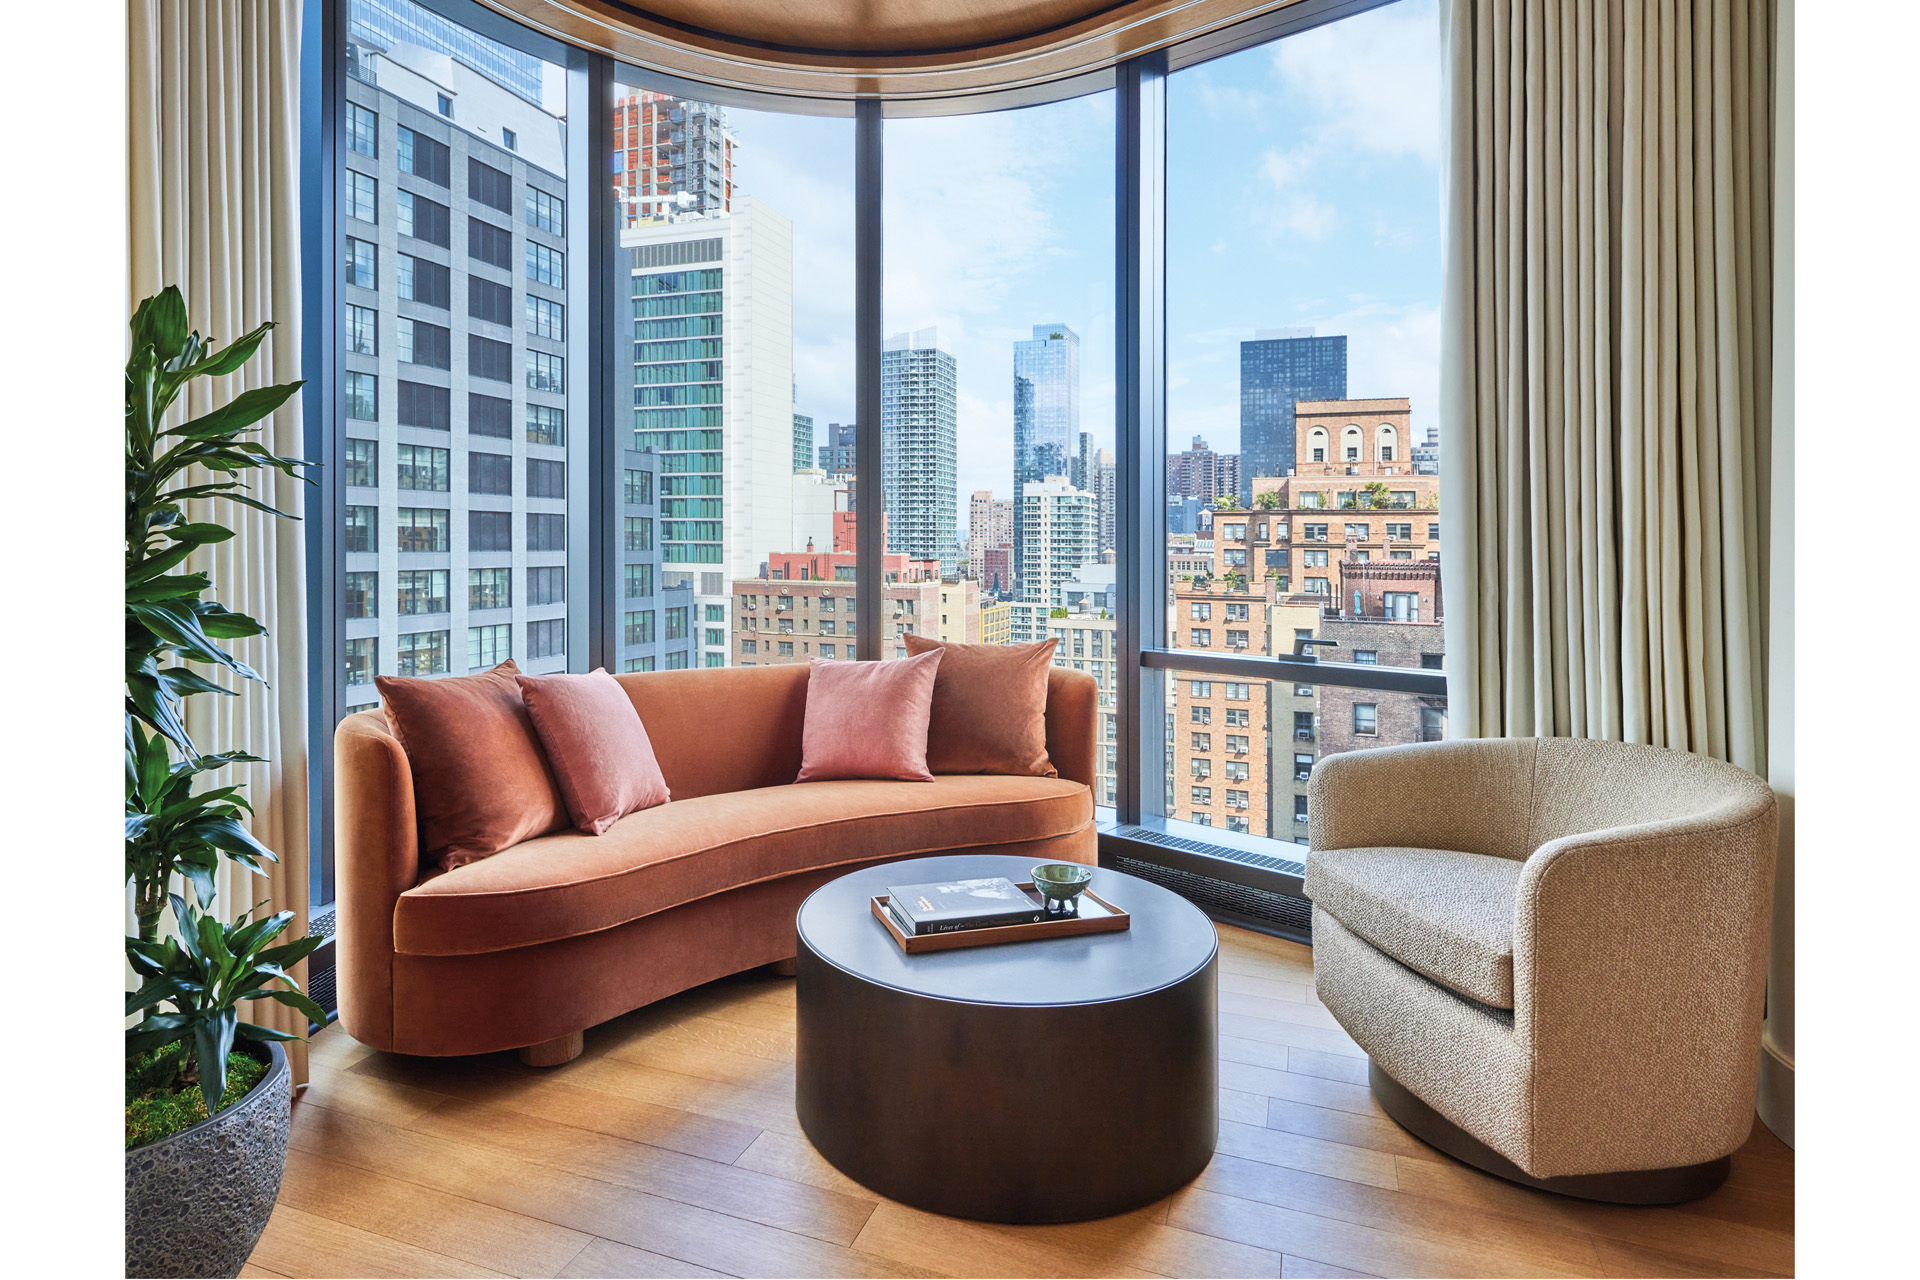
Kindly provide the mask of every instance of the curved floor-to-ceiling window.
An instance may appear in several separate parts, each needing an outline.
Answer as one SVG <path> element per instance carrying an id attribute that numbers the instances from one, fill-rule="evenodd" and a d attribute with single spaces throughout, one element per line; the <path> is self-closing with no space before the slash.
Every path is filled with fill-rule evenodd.
<path id="1" fill-rule="evenodd" d="M 1167 647 L 1210 655 L 1278 657 L 1313 651 L 1324 664 L 1441 669 L 1443 658 L 1436 400 L 1439 354 L 1438 22 L 1433 0 L 1406 0 L 1175 72 L 1168 80 L 1167 283 Z M 1445 695 L 1374 689 L 1329 681 L 1262 678 L 1257 668 L 1168 671 L 1165 814 L 1228 831 L 1306 843 L 1308 779 L 1316 762 L 1340 752 L 1444 736 Z"/>
<path id="2" fill-rule="evenodd" d="M 908 633 L 967 643 L 1024 644 L 1054 639 L 1056 664 L 1091 673 L 1101 684 L 1097 803 L 1115 800 L 1114 433 L 1114 93 L 1108 91 L 1044 105 L 972 115 L 891 119 L 885 122 L 884 341 L 880 368 L 884 506 L 887 528 L 881 658 L 903 657 Z"/>
<path id="3" fill-rule="evenodd" d="M 778 664 L 853 657 L 853 266 L 852 121 L 731 107 L 648 86 L 645 75 L 625 68 L 615 86 L 611 161 L 618 348 L 616 387 L 633 399 L 614 408 L 622 465 L 646 499 L 620 512 L 623 568 L 619 660 L 623 671 Z"/>
<path id="4" fill-rule="evenodd" d="M 376 675 L 452 676 L 513 660 L 524 669 L 646 671 L 902 656 L 910 634 L 971 643 L 1057 642 L 1054 660 L 1100 682 L 1095 801 L 1194 850 L 1251 837 L 1305 840 L 1307 778 L 1326 754 L 1445 734 L 1435 403 L 1438 344 L 1437 18 L 1433 0 L 1404 0 L 1321 26 L 1304 5 L 1203 62 L 1173 58 L 1161 115 L 1128 120 L 1127 76 L 1152 74 L 1147 57 L 1053 103 L 891 105 L 862 189 L 852 103 L 796 103 L 662 79 L 530 32 L 476 3 L 322 0 L 333 20 L 325 144 L 324 289 L 330 370 L 316 437 L 331 462 L 316 555 L 317 722 L 378 705 Z M 1143 281 L 1116 244 L 1148 203 L 1165 210 L 1164 281 Z M 872 342 L 856 339 L 861 238 L 881 240 Z M 1166 339 L 1128 347 L 1121 298 L 1145 299 Z M 1121 610 L 1145 593 L 1166 622 L 1131 638 Z M 1137 772 L 1122 753 L 1135 715 L 1154 737 Z M 875 420 L 855 423 L 861 369 L 879 388 Z M 332 898 L 330 855 L 321 841 L 314 900 Z M 879 599 L 877 636 L 859 633 L 865 594 Z M 884 524 L 863 559 L 862 520 Z M 1165 171 L 1147 141 L 1164 129 Z"/>

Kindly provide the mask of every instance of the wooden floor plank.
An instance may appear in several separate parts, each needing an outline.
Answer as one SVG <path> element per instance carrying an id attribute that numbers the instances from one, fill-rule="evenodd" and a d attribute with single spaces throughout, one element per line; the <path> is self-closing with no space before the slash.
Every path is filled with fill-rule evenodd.
<path id="1" fill-rule="evenodd" d="M 769 1176 L 748 1169 L 530 1117 L 502 1107 L 451 1100 L 412 1123 L 408 1129 L 465 1146 L 494 1149 L 516 1158 L 564 1170 L 589 1170 L 596 1179 L 836 1244 L 850 1245 L 872 1212 L 875 1200 L 869 1193 L 856 1197 Z"/>
<path id="2" fill-rule="evenodd" d="M 1310 1172 L 1392 1190 L 1398 1186 L 1397 1158 L 1389 1154 L 1253 1125 L 1224 1121 L 1220 1124 L 1216 1152 L 1268 1164 Z"/>
<path id="3" fill-rule="evenodd" d="M 1219 1007 L 1222 1013 L 1230 1013 L 1305 1026 L 1340 1030 L 1339 1024 L 1331 1012 L 1320 1004 L 1221 991 L 1219 998 Z"/>
<path id="4" fill-rule="evenodd" d="M 1294 1046 L 1353 1057 L 1364 1062 L 1367 1054 L 1341 1029 L 1285 1022 L 1223 1010 L 1218 1015 L 1219 1030 L 1222 1034 L 1284 1046 Z"/>
<path id="5" fill-rule="evenodd" d="M 741 1276 L 880 1276 L 898 1273 L 867 1255 L 804 1235 L 646 1193 L 592 1177 L 509 1156 L 494 1148 L 467 1145 L 314 1107 L 294 1123 L 294 1146 L 541 1220 L 711 1269 Z"/>
<path id="6" fill-rule="evenodd" d="M 762 970 L 706 985 L 589 1030 L 583 1057 L 554 1069 L 526 1069 L 509 1054 L 431 1060 L 371 1051 L 332 1026 L 313 1038 L 313 1083 L 301 1092 L 280 1204 L 244 1275 L 933 1276 L 1777 1275 L 1793 1272 L 1794 1153 L 1757 1124 L 1722 1190 L 1688 1206 L 1634 1209 L 1572 1201 L 1501 1183 L 1428 1148 L 1381 1114 L 1366 1087 L 1366 1057 L 1314 996 L 1311 950 L 1278 938 L 1221 928 L 1219 1153 L 1192 1186 L 1155 1206 L 1095 1223 L 1016 1228 L 941 1218 L 877 1197 L 827 1164 L 801 1134 L 793 1108 L 794 982 Z"/>
<path id="7" fill-rule="evenodd" d="M 240 1280 L 290 1280 L 282 1275 L 250 1262 L 238 1272 Z"/>
<path id="8" fill-rule="evenodd" d="M 1052 1227 L 1015 1227 L 944 1218 L 883 1200 L 861 1236 L 858 1247 L 879 1256 L 917 1266 L 944 1269 L 955 1275 L 994 1277 L 1089 1277 L 1159 1275 L 1236 1277 L 1279 1275 L 1280 1257 L 1268 1251 L 1168 1227 L 1156 1219 L 1163 1206 L 1100 1221 Z"/>
<path id="9" fill-rule="evenodd" d="M 390 1079 L 359 1075 L 352 1070 L 312 1073 L 310 1081 L 299 1097 L 302 1102 L 344 1111 L 382 1122 L 400 1126 L 447 1100 L 449 1094 Z M 370 1054 L 356 1062 L 355 1067 L 364 1066 L 368 1060 L 388 1055 Z M 429 1078 L 434 1085 L 443 1087 L 443 1081 L 436 1075 Z"/>
<path id="10" fill-rule="evenodd" d="M 528 1115 L 730 1164 L 762 1132 L 758 1126 L 725 1120 L 576 1085 L 547 1069 L 529 1069 L 498 1059 L 468 1059 L 445 1062 L 378 1053 L 356 1065 L 350 1074 L 408 1082 L 432 1082 L 443 1094 L 469 1102 L 502 1106 Z"/>
<path id="11" fill-rule="evenodd" d="M 345 1225 L 282 1203 L 277 1205 L 250 1259 L 264 1269 L 288 1276 L 320 1278 L 343 1277 L 492 1277 L 506 1274 L 476 1266 L 470 1262 L 397 1241 L 386 1236 Z"/>
<path id="12" fill-rule="evenodd" d="M 608 1280 L 679 1280 L 683 1278 L 719 1277 L 727 1274 L 596 1237 L 559 1273 L 560 1277 Z"/>
<path id="13" fill-rule="evenodd" d="M 278 1203 L 331 1221 L 512 1276 L 554 1276 L 591 1241 L 589 1236 L 535 1219 L 484 1205 L 467 1198 L 408 1183 L 295 1148 L 290 1151 Z"/>
<path id="14" fill-rule="evenodd" d="M 1317 1076 L 1363 1086 L 1368 1084 L 1368 1067 L 1365 1060 L 1346 1055 L 1329 1053 L 1297 1046 L 1289 1046 L 1286 1069 L 1296 1074 Z"/>
<path id="15" fill-rule="evenodd" d="M 1474 1217 L 1470 1236 L 1463 1236 L 1463 1220 L 1456 1204 L 1294 1169 L 1279 1168 L 1221 1153 L 1194 1184 L 1199 1189 L 1445 1244 L 1458 1244 L 1469 1237 L 1516 1259 L 1515 1268 L 1589 1270 L 1596 1260 L 1595 1244 L 1583 1233 L 1493 1213 Z"/>
<path id="16" fill-rule="evenodd" d="M 1567 1267 L 1541 1259 L 1505 1254 L 1470 1238 L 1448 1244 L 1191 1187 L 1175 1196 L 1170 1224 L 1291 1255 L 1324 1261 L 1331 1265 L 1383 1276 L 1457 1276 L 1474 1277 L 1587 1276 L 1597 1274 L 1596 1267 Z"/>
<path id="17" fill-rule="evenodd" d="M 1297 1003 L 1310 1003 L 1311 986 L 1299 980 L 1297 975 L 1286 978 L 1273 976 L 1269 973 L 1248 973 L 1240 969 L 1223 968 L 1218 974 L 1218 990 L 1224 993 L 1244 994 Z"/>
<path id="18" fill-rule="evenodd" d="M 1381 1117 L 1385 1114 L 1366 1087 L 1249 1063 L 1242 1059 L 1252 1055 L 1245 1046 L 1256 1043 L 1223 1036 L 1219 1080 L 1221 1086 L 1268 1097 L 1304 1103 L 1365 1116 Z"/>
<path id="19" fill-rule="evenodd" d="M 1314 1260 L 1297 1257 L 1293 1255 L 1283 1255 L 1282 1280 L 1338 1280 L 1345 1277 L 1365 1277 L 1369 1280 L 1377 1280 L 1368 1273 L 1338 1267 Z"/>
<path id="20" fill-rule="evenodd" d="M 735 1087 L 708 1079 L 610 1057 L 578 1060 L 556 1070 L 556 1076 L 576 1086 L 755 1127 L 798 1135 L 800 1131 L 792 1101 L 790 1072 L 783 1092 Z"/>
<path id="21" fill-rule="evenodd" d="M 1222 1120 L 1230 1120 L 1250 1124 L 1266 1124 L 1271 1100 L 1263 1095 L 1222 1087 L 1219 1091 L 1220 1103 L 1219 1115 Z"/>
<path id="22" fill-rule="evenodd" d="M 1712 1198 L 1690 1205 L 1653 1209 L 1586 1202 L 1521 1187 L 1488 1176 L 1455 1161 L 1437 1162 L 1399 1157 L 1399 1171 L 1403 1190 L 1450 1201 L 1463 1212 L 1486 1210 L 1558 1225 L 1620 1242 L 1687 1257 L 1696 1257 L 1743 1270 L 1788 1273 L 1793 1269 L 1792 1221 L 1787 1218 L 1776 1231 L 1728 1220 L 1700 1210 Z"/>
<path id="23" fill-rule="evenodd" d="M 1394 1155 L 1423 1159 L 1443 1160 L 1447 1158 L 1384 1116 L 1365 1115 L 1283 1099 L 1268 1098 L 1261 1123 L 1270 1128 Z"/>

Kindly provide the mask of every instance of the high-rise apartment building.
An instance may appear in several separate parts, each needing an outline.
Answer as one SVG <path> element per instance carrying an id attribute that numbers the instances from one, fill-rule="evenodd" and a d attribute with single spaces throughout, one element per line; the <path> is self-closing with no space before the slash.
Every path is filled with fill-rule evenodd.
<path id="1" fill-rule="evenodd" d="M 378 83 L 377 71 L 366 59 L 380 55 L 396 45 L 411 45 L 415 50 L 446 56 L 477 72 L 526 101 L 536 104 L 562 96 L 559 80 L 564 70 L 547 64 L 543 59 L 484 37 L 466 27 L 407 0 L 352 0 L 348 10 L 348 54 L 350 71 L 367 83 Z M 419 104 L 438 112 L 437 101 Z M 549 75 L 557 81 L 550 94 L 548 88 Z M 440 88 L 450 90 L 457 86 L 444 85 Z"/>
<path id="2" fill-rule="evenodd" d="M 1014 450 L 1013 499 L 1015 503 L 1014 556 L 1015 573 L 1023 573 L 1026 557 L 1024 486 L 1053 477 L 1069 480 L 1080 433 L 1079 337 L 1075 331 L 1062 324 L 1034 325 L 1031 339 L 1014 343 Z"/>
<path id="3" fill-rule="evenodd" d="M 979 583 L 983 592 L 1001 594 L 1011 590 L 1010 563 L 1013 532 L 1013 501 L 995 499 L 990 490 L 976 490 L 970 497 L 968 538 L 969 576 Z M 997 558 L 998 577 L 1009 576 L 1005 586 L 989 581 L 989 562 L 997 551 L 1006 553 Z"/>
<path id="4" fill-rule="evenodd" d="M 660 537 L 665 585 L 691 585 L 700 616 L 699 666 L 726 666 L 732 578 L 754 577 L 771 552 L 786 550 L 791 535 L 793 490 L 792 231 L 788 218 L 753 196 L 737 196 L 729 214 L 635 223 L 619 239 L 628 257 L 635 357 L 633 422 L 635 446 L 662 453 Z"/>
<path id="5" fill-rule="evenodd" d="M 1251 501 L 1253 478 L 1284 476 L 1295 460 L 1295 405 L 1297 401 L 1343 399 L 1347 394 L 1347 340 L 1344 335 L 1316 336 L 1311 328 L 1259 331 L 1254 340 L 1240 343 L 1240 406 L 1241 477 L 1236 492 L 1243 503 Z"/>
<path id="6" fill-rule="evenodd" d="M 955 574 L 959 556 L 956 532 L 957 444 L 957 362 L 951 354 L 937 348 L 937 332 L 930 328 L 892 336 L 884 342 L 881 366 L 882 476 L 888 532 L 888 551 L 917 560 L 937 560 L 944 576 Z"/>
<path id="7" fill-rule="evenodd" d="M 620 202 L 625 226 L 671 213 L 722 214 L 732 211 L 735 143 L 722 107 L 651 91 L 624 92 L 615 102 L 613 172 L 616 201 Z"/>
<path id="8" fill-rule="evenodd" d="M 1101 447 L 1094 455 L 1089 486 L 1095 497 L 1097 514 L 1096 529 L 1096 550 L 1102 557 L 1117 550 L 1117 465 L 1113 451 Z"/>
<path id="9" fill-rule="evenodd" d="M 1095 514 L 1092 495 L 1071 485 L 1064 477 L 1054 476 L 1026 483 L 1019 500 L 1025 541 L 1019 548 L 1019 600 L 1013 614 L 1014 642 L 1025 643 L 1044 638 L 1045 620 L 1052 609 L 1064 606 L 1064 588 L 1082 567 L 1096 561 L 1093 545 Z"/>
<path id="10" fill-rule="evenodd" d="M 853 424 L 829 423 L 826 430 L 826 442 L 818 446 L 817 468 L 830 474 L 851 474 L 856 471 L 854 435 L 855 429 Z"/>
<path id="11" fill-rule="evenodd" d="M 569 479 L 585 400 L 569 377 L 566 188 L 564 94 L 547 110 L 545 63 L 504 51 L 414 5 L 358 0 L 350 5 L 340 218 L 343 403 L 345 702 L 351 709 L 375 705 L 375 675 L 438 676 L 488 668 L 511 656 L 531 673 L 566 669 L 569 637 Z"/>
<path id="12" fill-rule="evenodd" d="M 1423 475 L 1438 475 L 1440 470 L 1440 447 L 1438 427 L 1429 427 L 1425 441 L 1412 447 L 1411 456 L 1415 473 Z"/>
<path id="13" fill-rule="evenodd" d="M 617 650 L 620 671 L 630 672 L 688 668 L 698 650 L 693 591 L 687 583 L 669 587 L 663 582 L 659 540 L 659 454 L 622 449 L 620 528 L 618 532 L 620 617 Z"/>
<path id="14" fill-rule="evenodd" d="M 793 446 L 792 465 L 795 472 L 814 469 L 814 418 L 796 411 L 793 415 Z"/>
<path id="15" fill-rule="evenodd" d="M 1195 435 L 1190 449 L 1167 455 L 1167 495 L 1170 502 L 1192 498 L 1211 505 L 1218 496 L 1239 496 L 1241 479 L 1241 456 L 1214 452 L 1203 438 Z"/>

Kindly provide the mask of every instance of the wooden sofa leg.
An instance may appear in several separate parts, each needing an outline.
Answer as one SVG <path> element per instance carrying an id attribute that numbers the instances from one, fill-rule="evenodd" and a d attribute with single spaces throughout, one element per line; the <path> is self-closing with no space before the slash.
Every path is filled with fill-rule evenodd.
<path id="1" fill-rule="evenodd" d="M 774 974 L 785 977 L 795 977 L 797 958 L 788 958 L 783 960 L 775 961 L 769 967 Z"/>
<path id="2" fill-rule="evenodd" d="M 580 1030 L 539 1044 L 518 1049 L 519 1060 L 525 1065 L 535 1067 L 552 1067 L 564 1064 L 580 1056 L 584 1048 L 584 1034 Z"/>

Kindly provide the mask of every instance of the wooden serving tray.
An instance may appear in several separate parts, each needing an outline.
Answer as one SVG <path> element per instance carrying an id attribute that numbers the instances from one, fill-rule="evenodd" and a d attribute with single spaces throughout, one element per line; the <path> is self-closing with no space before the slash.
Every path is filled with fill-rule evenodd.
<path id="1" fill-rule="evenodd" d="M 909 954 L 1011 942 L 1125 930 L 1130 928 L 1130 915 L 1088 889 L 1081 894 L 1081 915 L 1006 926 L 910 936 L 902 933 L 888 912 L 889 896 L 880 894 L 870 898 L 870 909 L 897 944 Z M 1038 900 L 1032 881 L 1016 885 Z M 1100 908 L 1101 914 L 1086 914 L 1088 901 Z"/>

